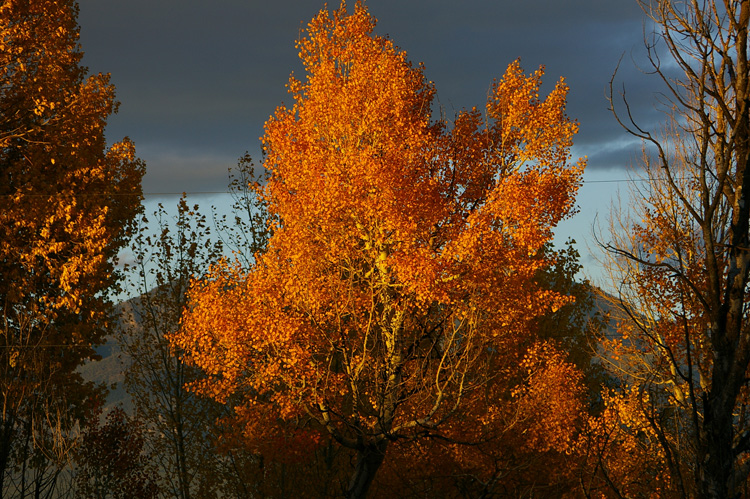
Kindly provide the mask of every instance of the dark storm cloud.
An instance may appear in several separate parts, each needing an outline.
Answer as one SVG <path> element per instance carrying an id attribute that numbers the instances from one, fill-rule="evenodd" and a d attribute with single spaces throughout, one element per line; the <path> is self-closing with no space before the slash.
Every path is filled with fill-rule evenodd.
<path id="1" fill-rule="evenodd" d="M 218 190 L 226 188 L 226 170 L 248 149 L 256 158 L 264 121 L 283 100 L 290 101 L 284 87 L 290 72 L 301 72 L 293 42 L 323 2 L 295 0 L 256 1 L 138 0 L 81 0 L 81 42 L 91 71 L 111 72 L 122 105 L 118 116 L 111 118 L 107 136 L 113 141 L 129 134 L 150 169 L 144 186 L 147 191 L 170 192 Z M 633 158 L 632 146 L 607 110 L 606 93 L 609 79 L 623 53 L 617 84 L 627 83 L 636 114 L 648 123 L 654 119 L 652 82 L 637 71 L 632 60 L 642 58 L 643 16 L 635 1 L 621 0 L 434 1 L 372 0 L 366 3 L 379 22 L 377 32 L 388 35 L 416 62 L 424 62 L 428 78 L 436 82 L 439 101 L 449 118 L 464 107 L 482 106 L 493 78 L 500 77 L 510 61 L 520 57 L 527 73 L 544 63 L 549 87 L 562 75 L 570 86 L 569 114 L 582 124 L 574 152 L 589 156 L 591 169 L 620 168 Z"/>

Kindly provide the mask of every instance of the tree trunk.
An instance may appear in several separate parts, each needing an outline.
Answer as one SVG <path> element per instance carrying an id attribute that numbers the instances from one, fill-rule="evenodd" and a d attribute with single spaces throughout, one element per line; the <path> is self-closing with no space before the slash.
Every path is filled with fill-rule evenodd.
<path id="1" fill-rule="evenodd" d="M 358 451 L 356 467 L 348 488 L 346 495 L 346 499 L 363 499 L 365 498 L 378 470 L 384 459 L 388 441 L 384 440 L 378 443 L 368 445 Z"/>
<path id="2" fill-rule="evenodd" d="M 705 453 L 697 464 L 698 480 L 700 496 L 707 499 L 726 499 L 730 497 L 730 481 L 735 462 L 732 450 L 733 436 L 733 416 L 727 405 L 715 400 L 710 402 L 705 412 L 706 418 L 703 428 L 705 436 Z"/>

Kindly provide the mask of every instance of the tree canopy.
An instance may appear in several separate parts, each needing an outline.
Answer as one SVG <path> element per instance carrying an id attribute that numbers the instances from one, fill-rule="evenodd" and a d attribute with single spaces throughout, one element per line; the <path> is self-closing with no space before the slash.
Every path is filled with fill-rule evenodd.
<path id="1" fill-rule="evenodd" d="M 524 445 L 563 451 L 571 438 L 580 398 L 577 370 L 548 342 L 536 341 L 533 320 L 567 303 L 570 299 L 535 283 L 535 275 L 554 261 L 554 253 L 541 251 L 551 239 L 553 227 L 572 212 L 585 161 L 571 162 L 570 149 L 578 125 L 565 114 L 567 87 L 561 79 L 544 99 L 539 94 L 544 69 L 525 75 L 518 61 L 511 63 L 502 78 L 494 83 L 484 110 L 472 109 L 461 112 L 452 123 L 433 118 L 435 87 L 393 42 L 374 33 L 375 21 L 359 2 L 350 14 L 344 5 L 330 13 L 324 8 L 308 25 L 306 36 L 297 43 L 307 76 L 302 81 L 292 76 L 287 87 L 294 100 L 292 107 L 280 106 L 266 124 L 263 141 L 268 182 L 259 188 L 274 222 L 267 250 L 250 267 L 224 262 L 193 286 L 181 329 L 171 340 L 205 371 L 207 378 L 194 384 L 199 391 L 235 405 L 237 427 L 248 444 L 271 458 L 284 441 L 286 456 L 302 455 L 330 440 L 357 455 L 346 496 L 362 497 L 370 487 L 389 447 L 434 437 L 457 443 L 498 437 L 513 424 L 541 430 Z"/>

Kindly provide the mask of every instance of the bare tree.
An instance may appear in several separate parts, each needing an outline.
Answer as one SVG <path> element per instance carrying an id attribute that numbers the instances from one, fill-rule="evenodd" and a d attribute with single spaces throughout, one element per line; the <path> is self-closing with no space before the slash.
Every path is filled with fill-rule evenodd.
<path id="1" fill-rule="evenodd" d="M 223 455 L 213 446 L 220 430 L 217 421 L 227 415 L 224 406 L 190 391 L 187 386 L 201 377 L 200 371 L 187 363 L 183 351 L 170 346 L 166 336 L 179 330 L 181 316 L 187 303 L 186 294 L 193 279 L 202 277 L 213 263 L 221 259 L 225 245 L 244 258 L 252 258 L 253 253 L 263 250 L 266 238 L 265 211 L 249 186 L 263 178 L 254 174 L 251 159 L 247 155 L 240 159 L 237 168 L 230 170 L 230 191 L 234 201 L 230 219 L 214 217 L 220 239 L 213 236 L 209 219 L 200 213 L 198 205 L 189 206 L 184 195 L 179 201 L 174 219 L 161 204 L 150 222 L 143 217 L 143 229 L 137 236 L 132 246 L 137 261 L 132 283 L 139 296 L 133 299 L 133 320 L 127 323 L 121 341 L 132 362 L 126 372 L 126 388 L 133 398 L 138 415 L 144 419 L 150 432 L 145 444 L 160 466 L 161 488 L 171 496 L 183 499 L 212 496 L 240 481 L 233 471 L 237 455 Z"/>
<path id="2" fill-rule="evenodd" d="M 639 397 L 646 428 L 652 433 L 671 481 L 669 488 L 681 495 L 692 495 L 691 488 L 700 497 L 736 497 L 749 472 L 743 464 L 750 449 L 750 424 L 747 368 L 750 361 L 750 323 L 746 295 L 750 265 L 750 169 L 750 139 L 748 41 L 749 0 L 641 0 L 642 8 L 655 25 L 655 34 L 646 43 L 651 68 L 666 88 L 661 102 L 668 124 L 660 131 L 647 130 L 637 124 L 623 92 L 621 100 L 610 94 L 615 116 L 627 131 L 644 142 L 643 176 L 635 183 L 631 218 L 622 219 L 607 247 L 629 319 L 621 326 L 628 339 L 619 342 L 624 383 Z"/>

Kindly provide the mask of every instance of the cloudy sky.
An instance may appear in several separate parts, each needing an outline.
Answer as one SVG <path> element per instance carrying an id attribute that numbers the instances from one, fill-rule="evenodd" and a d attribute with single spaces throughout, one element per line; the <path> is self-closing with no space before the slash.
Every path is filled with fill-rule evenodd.
<path id="1" fill-rule="evenodd" d="M 265 120 L 282 101 L 291 101 L 284 88 L 291 71 L 302 73 L 294 43 L 324 2 L 314 0 L 79 0 L 81 33 L 84 61 L 92 72 L 110 72 L 121 104 L 119 114 L 110 119 L 107 135 L 110 142 L 129 135 L 149 168 L 143 185 L 146 194 L 219 192 L 227 189 L 227 171 L 246 150 L 259 159 L 259 142 Z M 635 0 L 369 0 L 365 3 L 378 21 L 376 32 L 389 36 L 415 62 L 425 63 L 427 77 L 436 83 L 439 102 L 449 118 L 463 108 L 483 105 L 492 79 L 501 76 L 509 63 L 519 57 L 527 73 L 544 64 L 549 87 L 561 76 L 570 86 L 568 113 L 581 123 L 574 154 L 589 156 L 586 183 L 579 198 L 582 213 L 558 231 L 560 238 L 589 239 L 594 215 L 606 218 L 613 193 L 628 184 L 613 181 L 628 178 L 623 169 L 638 155 L 639 147 L 619 128 L 608 109 L 607 92 L 610 79 L 621 58 L 616 87 L 624 85 L 643 124 L 653 123 L 656 82 L 640 72 L 637 66 L 643 55 L 644 17 Z M 583 244 L 584 264 L 590 258 Z"/>

